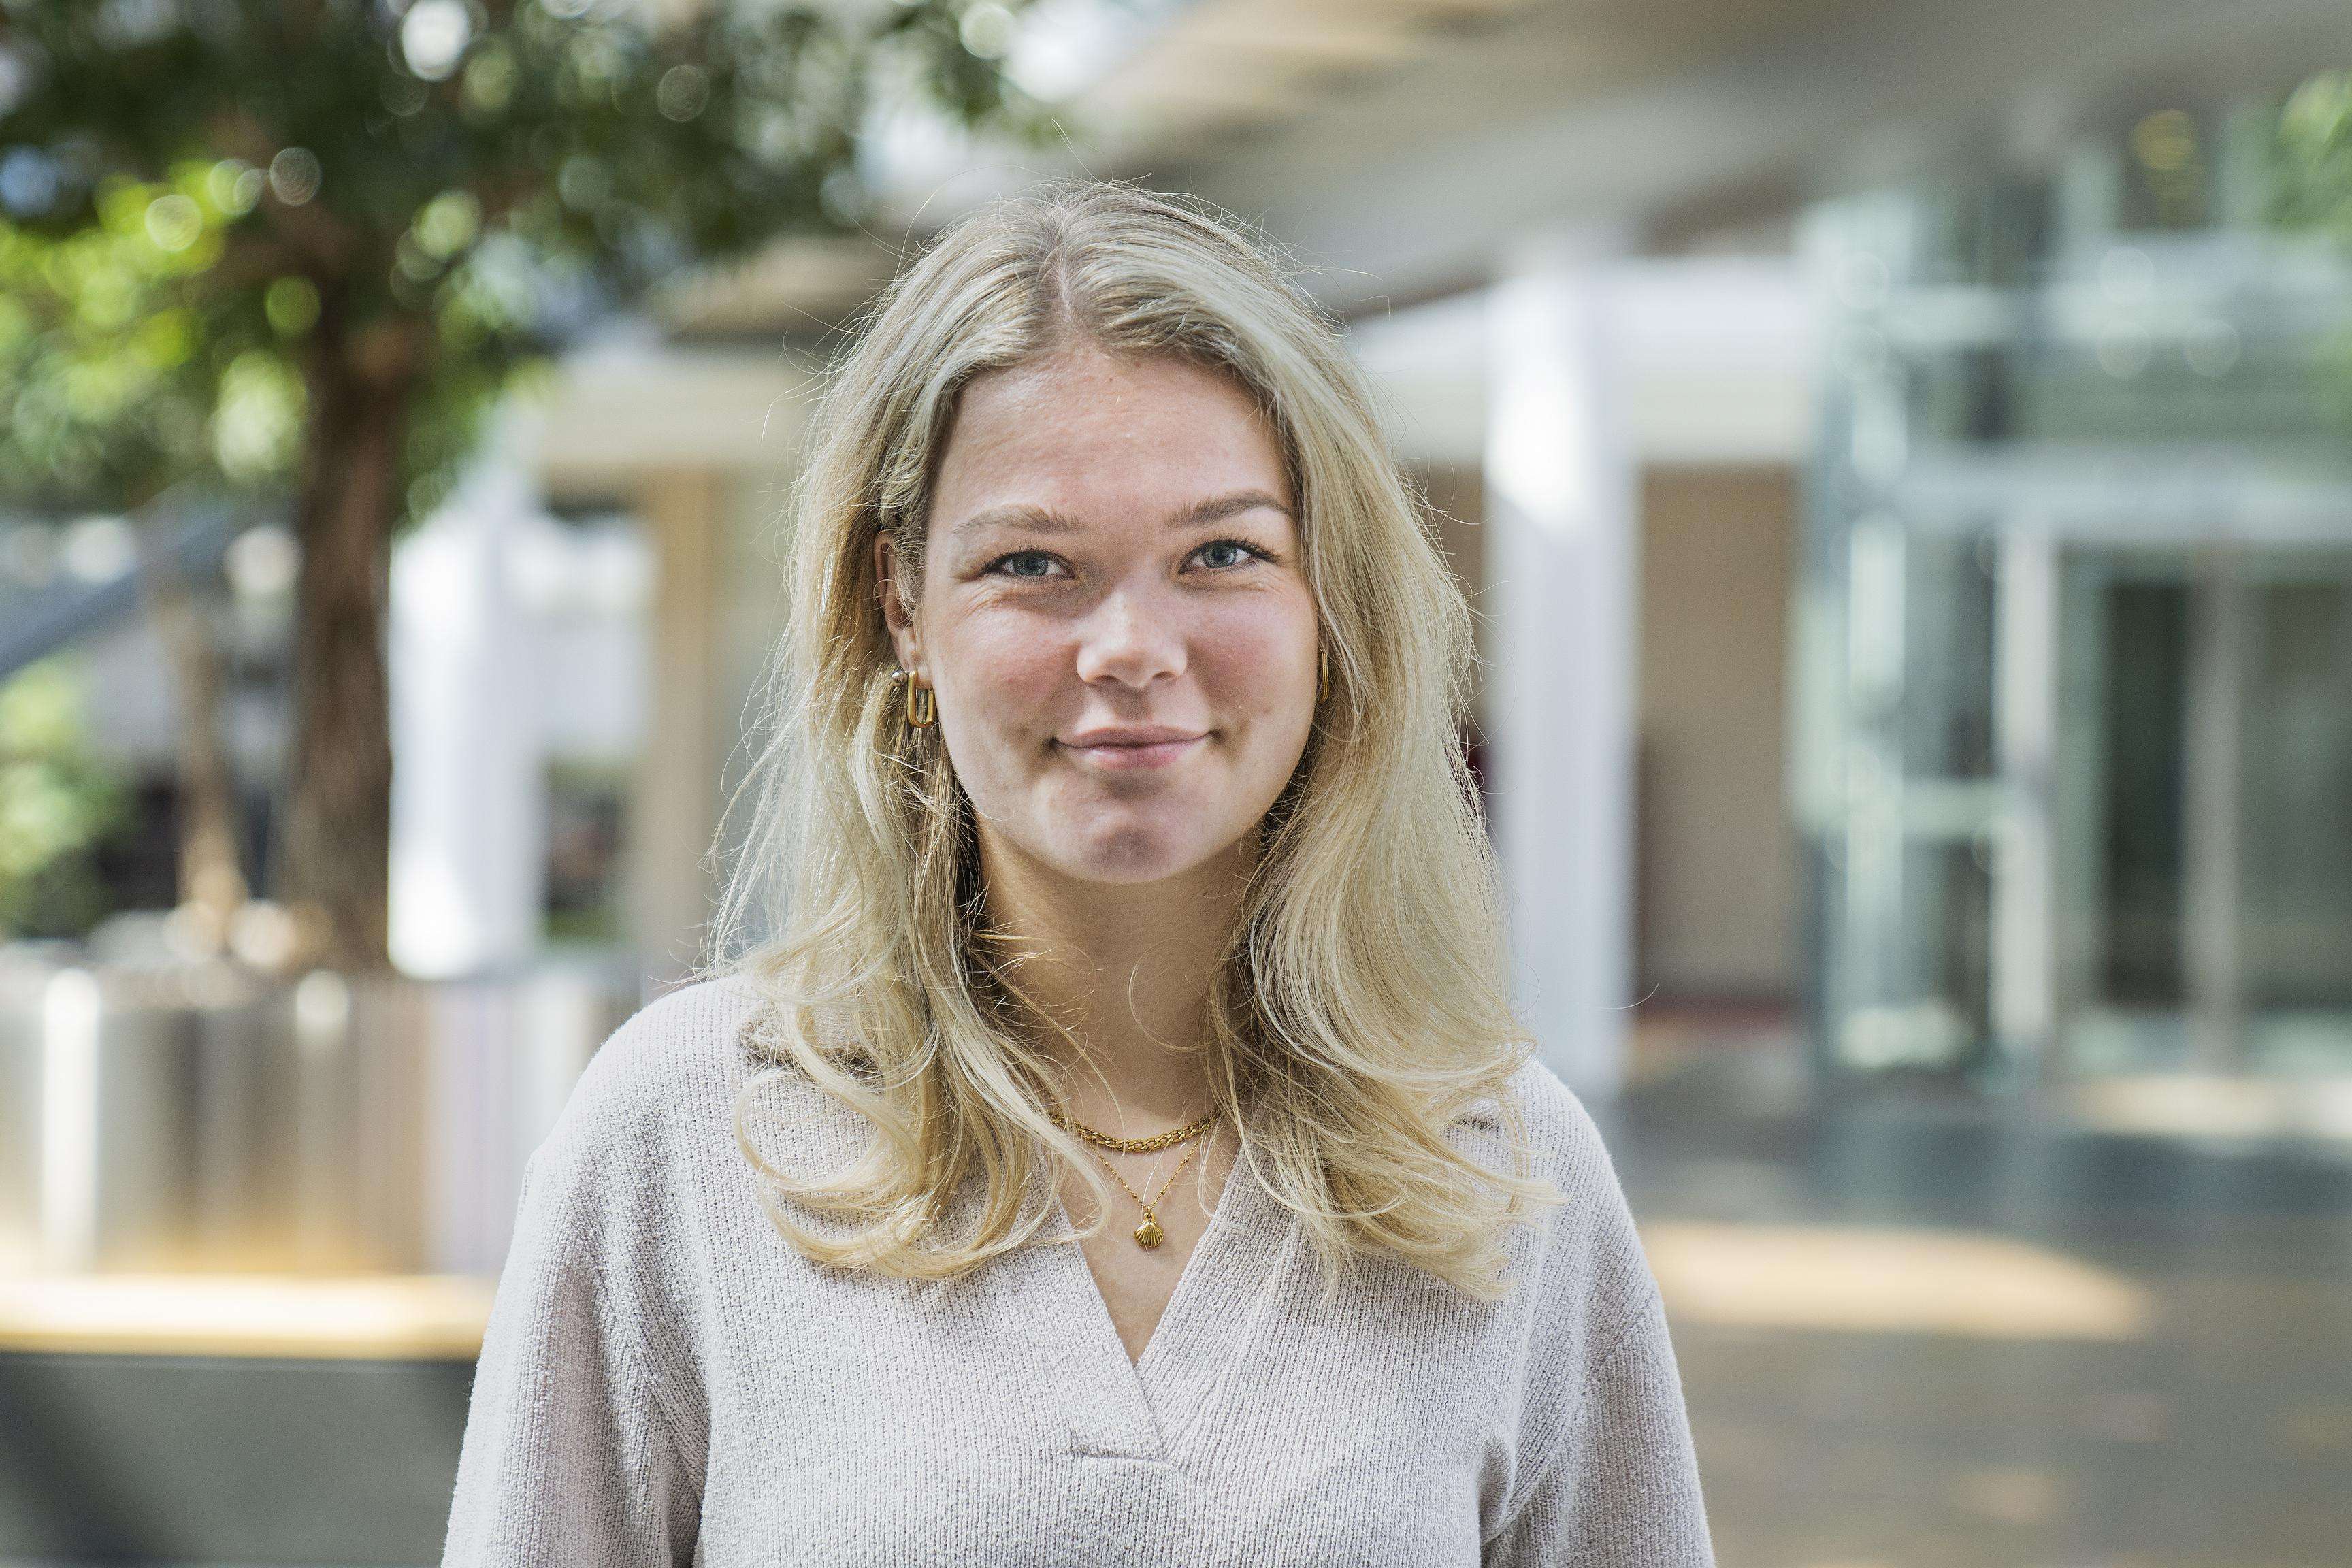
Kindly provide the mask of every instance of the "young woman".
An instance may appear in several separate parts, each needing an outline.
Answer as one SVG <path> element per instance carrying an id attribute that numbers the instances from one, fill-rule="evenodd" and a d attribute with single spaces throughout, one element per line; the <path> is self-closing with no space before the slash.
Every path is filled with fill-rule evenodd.
<path id="1" fill-rule="evenodd" d="M 1454 731 L 1471 661 L 1467 608 L 1378 434 L 1365 387 L 1335 333 L 1271 251 L 1197 205 L 1097 183 L 1003 204 L 957 226 L 887 292 L 835 374 L 797 503 L 769 750 L 713 974 L 643 1011 L 602 1049 L 532 1165 L 476 1383 L 447 1546 L 448 1564 L 1595 1564 L 1679 1568 L 1711 1561 L 1686 1423 L 1658 1297 L 1594 1127 L 1507 1012 L 1492 861 Z"/>

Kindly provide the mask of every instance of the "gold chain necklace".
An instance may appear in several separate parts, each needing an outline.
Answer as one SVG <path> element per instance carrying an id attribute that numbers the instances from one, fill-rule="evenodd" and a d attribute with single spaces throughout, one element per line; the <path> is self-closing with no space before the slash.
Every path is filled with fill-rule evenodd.
<path id="1" fill-rule="evenodd" d="M 1215 1121 L 1220 1112 L 1215 1109 L 1196 1121 L 1158 1135 L 1138 1139 L 1122 1139 L 1103 1133 L 1049 1109 L 1045 1113 L 1055 1125 L 1097 1146 L 1123 1153 L 1153 1152 L 1198 1137 Z"/>
<path id="2" fill-rule="evenodd" d="M 1087 1151 L 1138 1204 L 1145 1216 L 1142 1224 L 1137 1226 L 1132 1234 L 1137 1245 L 1146 1249 L 1155 1248 L 1163 1242 L 1165 1233 L 1158 1219 L 1153 1203 L 1146 1201 L 1107 1160 L 1091 1149 Z M 1160 1188 L 1157 1200 L 1163 1201 L 1178 1176 L 1199 1151 L 1195 1149 L 1188 1152 Z M 1213 1112 L 1198 1128 L 1214 1121 L 1216 1113 Z"/>

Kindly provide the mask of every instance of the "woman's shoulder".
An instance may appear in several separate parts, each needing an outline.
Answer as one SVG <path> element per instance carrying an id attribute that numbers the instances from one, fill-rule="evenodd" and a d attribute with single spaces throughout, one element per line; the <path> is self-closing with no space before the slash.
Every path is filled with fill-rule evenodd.
<path id="1" fill-rule="evenodd" d="M 1510 1075 L 1499 1098 L 1517 1117 L 1522 1146 L 1533 1159 L 1538 1173 L 1549 1177 L 1567 1194 L 1615 1188 L 1615 1178 L 1608 1150 L 1599 1128 L 1578 1094 L 1548 1064 L 1531 1056 Z M 1488 1099 L 1462 1120 L 1499 1154 L 1509 1143 L 1502 1105 Z"/>
<path id="2" fill-rule="evenodd" d="M 550 1178 L 591 1183 L 609 1172 L 673 1168 L 732 1147 L 733 1104 L 743 1083 L 759 1069 L 753 1037 L 765 1010 L 756 991 L 740 977 L 728 975 L 697 981 L 662 994 L 624 1021 L 592 1056 L 571 1090 L 552 1130 L 533 1158 L 533 1167 Z"/>
<path id="3" fill-rule="evenodd" d="M 697 981 L 665 992 L 625 1018 L 591 1058 L 575 1086 L 572 1101 L 592 1118 L 657 1119 L 664 1111 L 740 1081 L 740 1065 L 748 1048 L 744 1037 L 756 1020 L 760 1003 L 746 982 L 731 975 Z"/>
<path id="4" fill-rule="evenodd" d="M 698 1171 L 731 1181 L 743 1166 L 739 1133 L 756 1136 L 763 1156 L 842 1158 L 858 1146 L 860 1128 L 853 1114 L 780 1060 L 772 1045 L 774 1010 L 760 986 L 741 974 L 727 973 L 679 986 L 653 1000 L 621 1025 L 588 1061 L 534 1162 L 582 1183 L 607 1179 L 640 1184 L 656 1172 L 674 1175 Z"/>

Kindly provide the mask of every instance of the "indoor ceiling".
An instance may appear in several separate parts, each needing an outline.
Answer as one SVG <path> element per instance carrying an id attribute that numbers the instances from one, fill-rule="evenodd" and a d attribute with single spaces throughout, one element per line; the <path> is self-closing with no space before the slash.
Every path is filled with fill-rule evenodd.
<path id="1" fill-rule="evenodd" d="M 1078 96 L 1074 107 L 1078 122 L 1092 128 L 1105 161 L 1123 165 L 1206 163 L 1262 151 L 1272 142 L 1302 142 L 1351 150 L 1360 159 L 1551 109 L 1573 94 L 1624 86 L 1856 2 L 1853 0 L 1194 0 Z"/>
<path id="2" fill-rule="evenodd" d="M 2344 57 L 2344 0 L 1039 0 L 1033 25 L 1093 37 L 1064 76 L 1067 142 L 1035 153 L 950 147 L 901 166 L 866 237 L 783 244 L 724 281 L 698 284 L 672 318 L 690 333 L 758 335 L 839 325 L 898 267 L 904 246 L 981 202 L 1052 176 L 1118 176 L 1195 193 L 1263 226 L 1298 254 L 1325 302 L 1349 315 L 1477 286 L 1527 237 L 1574 226 L 1612 229 L 1635 247 L 1675 249 L 1711 233 L 1769 237 L 1808 195 L 1890 177 L 1942 145 L 1972 143 L 1998 157 L 2051 141 L 2110 98 L 2147 91 L 2243 90 L 2244 80 L 2291 83 L 2317 62 Z"/>
<path id="3" fill-rule="evenodd" d="M 903 245 L 990 195 L 1041 177 L 1081 172 L 1162 182 L 1172 170 L 1213 175 L 1221 165 L 1273 156 L 1319 162 L 1340 151 L 1360 163 L 1543 112 L 1575 92 L 1635 81 L 1852 0 L 1064 0 L 1062 16 L 1081 5 L 1160 16 L 1131 33 L 1066 102 L 1071 143 L 1045 154 L 972 159 L 950 176 L 918 177 L 885 201 L 886 220 L 869 236 L 783 241 L 751 264 L 699 279 L 674 295 L 666 314 L 685 332 L 705 337 L 824 331 L 847 318 L 897 267 Z M 1056 26 L 1055 7 L 1040 8 L 1041 23 Z"/>

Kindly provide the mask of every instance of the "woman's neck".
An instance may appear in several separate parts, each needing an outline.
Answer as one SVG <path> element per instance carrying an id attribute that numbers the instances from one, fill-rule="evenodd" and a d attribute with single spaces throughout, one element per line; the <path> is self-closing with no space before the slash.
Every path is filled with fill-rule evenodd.
<path id="1" fill-rule="evenodd" d="M 983 829 L 980 847 L 991 921 L 1015 963 L 1012 977 L 1027 1001 L 1068 1030 L 1076 1043 L 1052 1036 L 1043 1046 L 1061 1067 L 1071 1115 L 1108 1133 L 1135 1135 L 1160 1131 L 1202 1114 L 1212 1102 L 1204 1052 L 1209 993 L 1244 891 L 1247 868 L 1238 852 L 1159 883 L 1109 884 L 1075 880 L 1004 847 Z"/>

